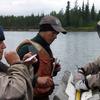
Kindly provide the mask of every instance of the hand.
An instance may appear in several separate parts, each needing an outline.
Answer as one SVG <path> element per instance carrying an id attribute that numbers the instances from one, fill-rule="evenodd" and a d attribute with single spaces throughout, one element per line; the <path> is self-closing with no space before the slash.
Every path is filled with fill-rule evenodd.
<path id="1" fill-rule="evenodd" d="M 28 52 L 30 53 L 25 54 L 23 58 L 24 63 L 27 65 L 29 65 L 37 62 L 39 60 L 36 58 L 37 54 L 33 55 L 32 52 Z"/>
<path id="2" fill-rule="evenodd" d="M 71 83 L 75 84 L 80 80 L 84 80 L 85 78 L 85 76 L 81 73 L 78 72 L 74 74 L 73 77 L 73 82 Z"/>
<path id="3" fill-rule="evenodd" d="M 21 61 L 20 60 L 20 59 L 17 53 L 13 51 L 9 51 L 11 52 L 5 52 L 4 54 L 5 60 L 6 58 L 7 63 L 11 65 L 16 63 Z"/>
<path id="4" fill-rule="evenodd" d="M 61 66 L 59 62 L 61 61 L 56 59 L 58 58 L 56 58 L 54 63 L 53 63 L 55 67 L 54 69 L 53 76 L 56 76 L 59 71 L 61 70 Z"/>
<path id="5" fill-rule="evenodd" d="M 55 67 L 53 74 L 53 76 L 56 76 L 57 74 L 61 69 L 61 68 L 60 64 L 56 64 Z"/>
<path id="6" fill-rule="evenodd" d="M 86 85 L 86 80 L 78 80 L 80 81 L 76 82 L 75 86 L 76 90 L 88 90 L 88 89 Z"/>
<path id="7" fill-rule="evenodd" d="M 37 84 L 41 87 L 51 87 L 53 84 L 53 79 L 47 76 L 43 76 L 45 77 L 38 77 L 37 80 Z"/>
<path id="8" fill-rule="evenodd" d="M 61 65 L 58 63 L 56 63 L 54 71 L 59 72 L 61 69 Z"/>

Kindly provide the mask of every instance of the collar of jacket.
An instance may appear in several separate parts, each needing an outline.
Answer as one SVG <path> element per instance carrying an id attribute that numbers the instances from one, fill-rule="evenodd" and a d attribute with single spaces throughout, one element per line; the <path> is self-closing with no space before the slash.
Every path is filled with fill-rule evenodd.
<path id="1" fill-rule="evenodd" d="M 53 56 L 52 53 L 51 49 L 50 48 L 50 44 L 48 44 L 38 33 L 35 38 L 34 36 L 33 40 L 32 38 L 31 40 L 36 42 L 37 43 L 38 43 L 48 52 L 51 57 Z"/>
<path id="2" fill-rule="evenodd" d="M 32 40 L 38 43 L 44 47 L 51 46 L 38 34 L 37 33 L 36 38 L 35 36 Z"/>
<path id="3" fill-rule="evenodd" d="M 8 66 L 4 64 L 4 63 L 0 61 L 0 72 L 5 72 L 6 73 L 8 69 Z"/>

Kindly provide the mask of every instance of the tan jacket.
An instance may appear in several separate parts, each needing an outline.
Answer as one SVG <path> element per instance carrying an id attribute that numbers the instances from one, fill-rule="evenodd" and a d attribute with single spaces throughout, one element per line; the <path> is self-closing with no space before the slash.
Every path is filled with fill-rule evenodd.
<path id="1" fill-rule="evenodd" d="M 94 61 L 94 62 L 86 64 L 83 68 L 85 72 L 86 75 L 92 74 L 90 75 L 92 76 L 88 78 L 88 84 L 90 88 L 96 88 L 96 87 L 100 89 L 100 57 L 98 57 L 97 60 Z"/>
<path id="2" fill-rule="evenodd" d="M 16 65 L 12 65 L 8 70 L 8 74 L 6 74 L 2 72 L 0 72 L 0 100 L 33 100 L 32 91 L 31 76 L 30 72 L 27 67 L 28 66 L 26 66 L 22 64 L 14 64 Z"/>

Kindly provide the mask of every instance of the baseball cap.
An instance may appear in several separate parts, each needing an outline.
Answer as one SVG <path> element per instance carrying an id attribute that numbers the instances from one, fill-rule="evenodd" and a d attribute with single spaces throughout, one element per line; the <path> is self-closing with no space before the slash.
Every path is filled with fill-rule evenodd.
<path id="1" fill-rule="evenodd" d="M 46 16 L 42 18 L 39 24 L 40 26 L 43 25 L 47 24 L 51 25 L 51 26 L 55 31 L 60 32 L 64 34 L 66 34 L 67 33 L 65 29 L 63 28 L 59 19 L 53 16 Z"/>
<path id="2" fill-rule="evenodd" d="M 6 40 L 5 39 L 4 32 L 2 31 L 4 31 L 2 27 L 0 25 L 0 41 Z"/>

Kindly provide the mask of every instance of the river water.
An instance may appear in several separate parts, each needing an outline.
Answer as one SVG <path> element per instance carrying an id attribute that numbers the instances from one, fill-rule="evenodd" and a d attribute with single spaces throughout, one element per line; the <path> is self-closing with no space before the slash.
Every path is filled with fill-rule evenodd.
<path id="1" fill-rule="evenodd" d="M 65 70 L 67 70 L 73 72 L 76 68 L 76 66 L 80 66 L 79 67 L 86 65 L 85 64 L 94 60 L 99 56 L 100 56 L 100 40 L 97 34 L 97 32 L 69 32 L 65 35 L 61 34 L 59 34 L 56 40 L 52 43 L 51 48 L 55 57 L 59 59 L 61 64 L 61 71 L 57 74 L 59 75 L 54 78 L 54 79 L 57 84 L 58 84 Z M 36 35 L 36 32 L 20 32 L 6 31 L 5 34 L 6 38 L 5 42 L 7 46 L 7 49 L 5 51 L 11 50 L 15 50 L 16 46 L 23 40 L 26 39 L 30 39 Z"/>

